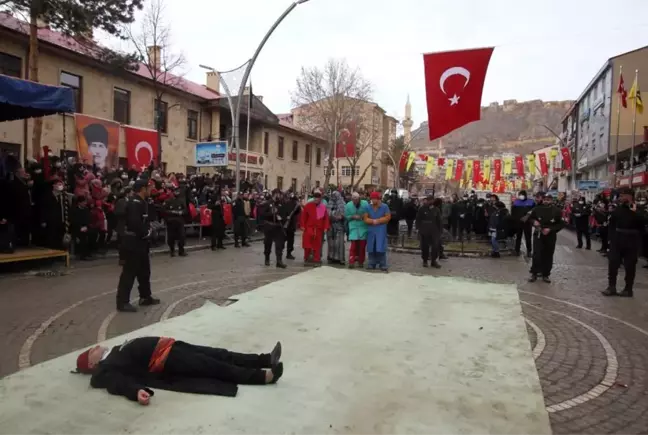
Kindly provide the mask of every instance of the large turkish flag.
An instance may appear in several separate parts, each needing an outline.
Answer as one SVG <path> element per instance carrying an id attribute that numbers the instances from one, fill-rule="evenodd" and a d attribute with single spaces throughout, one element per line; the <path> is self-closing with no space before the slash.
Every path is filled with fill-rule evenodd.
<path id="1" fill-rule="evenodd" d="M 144 169 L 148 167 L 151 162 L 157 162 L 158 154 L 158 134 L 156 130 L 141 129 L 129 126 L 125 126 L 124 129 L 127 158 L 129 166 L 135 166 L 139 169 Z"/>
<path id="2" fill-rule="evenodd" d="M 433 140 L 443 136 L 464 125 L 480 119 L 482 93 L 489 62 L 494 48 L 486 48 L 458 51 L 424 54 L 424 61 L 429 134 L 429 139 Z"/>

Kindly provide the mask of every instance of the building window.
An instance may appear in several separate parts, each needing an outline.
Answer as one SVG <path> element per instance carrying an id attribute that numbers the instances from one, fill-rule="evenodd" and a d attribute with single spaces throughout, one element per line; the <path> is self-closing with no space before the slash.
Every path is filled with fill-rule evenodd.
<path id="1" fill-rule="evenodd" d="M 154 127 L 162 133 L 168 133 L 168 103 L 160 100 L 155 99 L 155 117 L 154 121 L 155 123 Z"/>
<path id="2" fill-rule="evenodd" d="M 278 144 L 277 157 L 281 159 L 285 158 L 284 157 L 284 138 L 280 136 L 278 138 Z"/>
<path id="3" fill-rule="evenodd" d="M 73 89 L 75 96 L 75 109 L 77 113 L 82 113 L 82 77 L 80 76 L 69 73 L 62 71 L 60 77 L 60 85 L 66 87 Z"/>
<path id="4" fill-rule="evenodd" d="M 0 53 L 0 74 L 2 74 L 13 77 L 20 78 L 22 77 L 22 60 L 18 57 L 14 56 L 4 53 Z"/>
<path id="5" fill-rule="evenodd" d="M 320 187 L 320 181 L 316 181 L 315 183 L 315 187 L 318 188 Z"/>
<path id="6" fill-rule="evenodd" d="M 268 177 L 266 174 L 264 177 L 264 189 L 268 189 Z"/>
<path id="7" fill-rule="evenodd" d="M 297 178 L 292 178 L 291 181 L 291 188 L 293 192 L 297 192 Z"/>
<path id="8" fill-rule="evenodd" d="M 130 124 L 130 109 L 131 95 L 130 91 L 118 88 L 114 88 L 113 97 L 113 118 L 114 120 L 123 124 Z"/>
<path id="9" fill-rule="evenodd" d="M 306 164 L 310 163 L 312 149 L 310 144 L 306 144 L 305 161 Z"/>
<path id="10" fill-rule="evenodd" d="M 198 136 L 198 122 L 199 112 L 192 110 L 187 110 L 187 138 L 197 140 Z"/>
<path id="11" fill-rule="evenodd" d="M 293 141 L 292 146 L 292 160 L 294 161 L 298 161 L 298 141 Z"/>
<path id="12" fill-rule="evenodd" d="M 269 134 L 268 132 L 264 132 L 263 149 L 264 156 L 269 154 Z"/>
<path id="13" fill-rule="evenodd" d="M 317 147 L 319 148 L 316 148 L 316 166 L 321 166 L 321 148 Z"/>
<path id="14" fill-rule="evenodd" d="M 350 166 L 342 166 L 341 174 L 345 177 L 349 177 L 352 176 L 352 167 Z M 359 176 L 359 166 L 355 166 L 355 175 L 358 176 Z"/>
<path id="15" fill-rule="evenodd" d="M 283 178 L 282 176 L 278 176 L 277 179 L 277 189 L 282 190 L 283 190 Z"/>
<path id="16" fill-rule="evenodd" d="M 328 168 L 324 168 L 324 174 L 325 176 L 329 174 L 332 176 L 336 175 L 335 174 L 335 169 L 333 168 L 330 169 L 330 172 Z"/>

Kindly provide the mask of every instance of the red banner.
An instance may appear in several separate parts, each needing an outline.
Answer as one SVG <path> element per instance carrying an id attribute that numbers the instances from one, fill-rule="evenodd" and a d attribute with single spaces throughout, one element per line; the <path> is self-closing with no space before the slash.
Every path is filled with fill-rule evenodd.
<path id="1" fill-rule="evenodd" d="M 406 169 L 409 155 L 408 154 L 405 150 L 400 157 L 399 166 L 399 172 L 404 172 Z"/>
<path id="2" fill-rule="evenodd" d="M 420 160 L 425 161 L 429 160 L 428 159 L 428 156 L 424 154 L 420 154 L 419 156 Z"/>
<path id="3" fill-rule="evenodd" d="M 494 162 L 494 174 L 495 172 L 494 179 L 495 181 L 499 181 L 501 178 L 502 163 L 501 159 L 495 159 Z"/>
<path id="4" fill-rule="evenodd" d="M 438 166 L 439 168 L 443 167 L 445 163 L 445 158 L 438 158 L 438 162 L 437 160 Z"/>
<path id="5" fill-rule="evenodd" d="M 356 123 L 353 121 L 347 124 L 347 127 L 341 130 L 339 136 L 339 141 L 336 148 L 335 158 L 348 157 L 354 157 L 356 152 Z"/>
<path id="6" fill-rule="evenodd" d="M 516 155 L 515 160 L 517 171 L 517 176 L 523 179 L 525 175 L 524 170 L 524 161 L 522 156 L 517 156 Z"/>
<path id="7" fill-rule="evenodd" d="M 204 205 L 200 207 L 200 223 L 202 227 L 211 226 L 212 224 L 212 218 L 211 214 L 212 214 L 211 210 L 205 205 Z"/>
<path id="8" fill-rule="evenodd" d="M 452 131 L 469 123 L 480 119 L 482 92 L 490 59 L 494 49 L 489 48 L 424 54 L 424 68 L 428 117 L 429 139 L 433 140 L 444 136 Z"/>
<path id="9" fill-rule="evenodd" d="M 462 160 L 457 160 L 456 164 L 455 173 L 455 181 L 459 181 L 462 178 L 464 166 L 464 161 Z"/>
<path id="10" fill-rule="evenodd" d="M 538 154 L 539 155 L 540 165 L 541 175 L 545 176 L 548 175 L 548 169 L 547 158 L 546 153 L 543 152 Z"/>
<path id="11" fill-rule="evenodd" d="M 158 157 L 158 133 L 153 130 L 141 129 L 128 126 L 124 126 L 124 133 L 127 156 L 129 166 L 135 166 L 139 169 L 145 169 L 149 166 L 151 162 L 156 162 Z"/>
<path id="12" fill-rule="evenodd" d="M 482 181 L 481 170 L 481 161 L 479 160 L 475 160 L 473 164 L 473 181 L 475 184 L 480 182 Z"/>
<path id="13" fill-rule="evenodd" d="M 561 148 L 561 153 L 563 162 L 562 169 L 565 170 L 571 170 L 572 168 L 572 163 L 569 148 L 564 147 L 566 148 Z"/>

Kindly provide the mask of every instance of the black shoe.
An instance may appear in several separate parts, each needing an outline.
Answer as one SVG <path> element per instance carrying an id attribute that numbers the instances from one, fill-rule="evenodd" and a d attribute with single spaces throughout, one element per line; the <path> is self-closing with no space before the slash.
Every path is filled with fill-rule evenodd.
<path id="1" fill-rule="evenodd" d="M 588 246 L 584 249 L 588 250 L 591 250 L 591 246 Z"/>
<path id="2" fill-rule="evenodd" d="M 172 257 L 172 258 L 176 256 L 176 255 L 175 251 L 171 250 L 173 251 L 170 251 L 170 257 Z"/>
<path id="3" fill-rule="evenodd" d="M 241 247 L 237 241 L 234 246 L 236 248 L 240 248 Z"/>
<path id="4" fill-rule="evenodd" d="M 501 256 L 499 252 L 492 252 L 491 255 L 492 258 L 500 258 Z"/>
<path id="5" fill-rule="evenodd" d="M 516 255 L 514 256 L 520 256 L 521 254 L 520 250 L 515 250 L 514 254 Z"/>
<path id="6" fill-rule="evenodd" d="M 632 298 L 633 296 L 633 290 L 629 289 L 624 289 L 620 294 L 619 292 L 618 296 L 623 297 Z"/>
<path id="7" fill-rule="evenodd" d="M 215 246 L 211 246 L 211 248 L 209 248 L 213 251 L 216 251 L 218 248 Z"/>
<path id="8" fill-rule="evenodd" d="M 270 384 L 274 384 L 280 379 L 283 374 L 283 364 L 284 363 L 280 362 L 279 363 L 271 368 L 272 374 L 273 374 L 273 378 L 270 382 Z"/>
<path id="9" fill-rule="evenodd" d="M 545 276 L 544 277 L 543 275 L 542 280 L 545 283 L 549 283 L 547 284 L 551 283 L 551 281 L 549 277 Z"/>
<path id="10" fill-rule="evenodd" d="M 265 266 L 270 266 L 270 261 L 269 257 L 266 257 L 264 263 Z"/>
<path id="11" fill-rule="evenodd" d="M 138 311 L 136 307 L 135 307 L 129 303 L 126 303 L 126 304 L 119 306 L 117 306 L 117 311 L 122 312 L 126 312 L 133 313 Z"/>
<path id="12" fill-rule="evenodd" d="M 447 260 L 448 258 L 445 254 L 441 254 L 439 258 L 439 259 L 443 260 Z"/>
<path id="13" fill-rule="evenodd" d="M 438 269 L 440 269 L 442 266 L 437 262 L 432 262 L 431 265 L 431 267 Z"/>
<path id="14" fill-rule="evenodd" d="M 187 257 L 188 255 L 188 253 L 187 252 L 183 250 L 184 251 L 180 251 L 179 254 L 180 257 Z"/>
<path id="15" fill-rule="evenodd" d="M 617 291 L 615 287 L 609 286 L 606 290 L 601 292 L 602 294 L 602 295 L 610 297 L 611 296 L 617 296 Z"/>
<path id="16" fill-rule="evenodd" d="M 242 245 L 244 247 L 250 247 L 250 244 L 246 242 L 243 242 Z"/>
<path id="17" fill-rule="evenodd" d="M 582 249 L 582 245 L 577 245 L 576 248 L 578 249 Z"/>
<path id="18" fill-rule="evenodd" d="M 219 245 L 218 247 L 217 245 L 217 249 L 224 250 L 227 248 L 223 245 Z"/>
<path id="19" fill-rule="evenodd" d="M 287 268 L 287 265 L 282 262 L 281 260 L 277 260 L 276 267 L 276 268 L 285 269 Z"/>
<path id="20" fill-rule="evenodd" d="M 280 342 L 277 342 L 270 354 L 270 366 L 273 367 L 277 365 L 280 361 L 280 360 L 282 353 L 282 347 Z"/>
<path id="21" fill-rule="evenodd" d="M 423 261 L 422 266 L 426 268 L 428 267 L 428 263 L 427 261 Z"/>
<path id="22" fill-rule="evenodd" d="M 296 258 L 291 254 L 287 254 L 286 259 L 289 260 L 295 260 Z"/>
<path id="23" fill-rule="evenodd" d="M 160 299 L 155 298 L 151 297 L 146 297 L 148 298 L 140 298 L 139 301 L 139 305 L 142 306 L 149 306 L 156 305 L 160 304 Z"/>
<path id="24" fill-rule="evenodd" d="M 528 282 L 532 283 L 537 281 L 537 277 L 536 275 L 532 275 L 529 279 Z"/>
<path id="25" fill-rule="evenodd" d="M 526 253 L 527 258 L 532 258 L 532 251 L 527 251 L 527 255 Z"/>

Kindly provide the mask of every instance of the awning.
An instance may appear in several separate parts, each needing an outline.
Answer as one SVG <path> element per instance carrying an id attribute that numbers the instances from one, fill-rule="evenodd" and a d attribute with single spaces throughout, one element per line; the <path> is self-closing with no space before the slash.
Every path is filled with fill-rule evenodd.
<path id="1" fill-rule="evenodd" d="M 46 85 L 3 75 L 0 75 L 0 122 L 27 118 L 38 117 L 60 113 L 75 113 L 75 106 L 74 91 L 70 88 Z"/>

